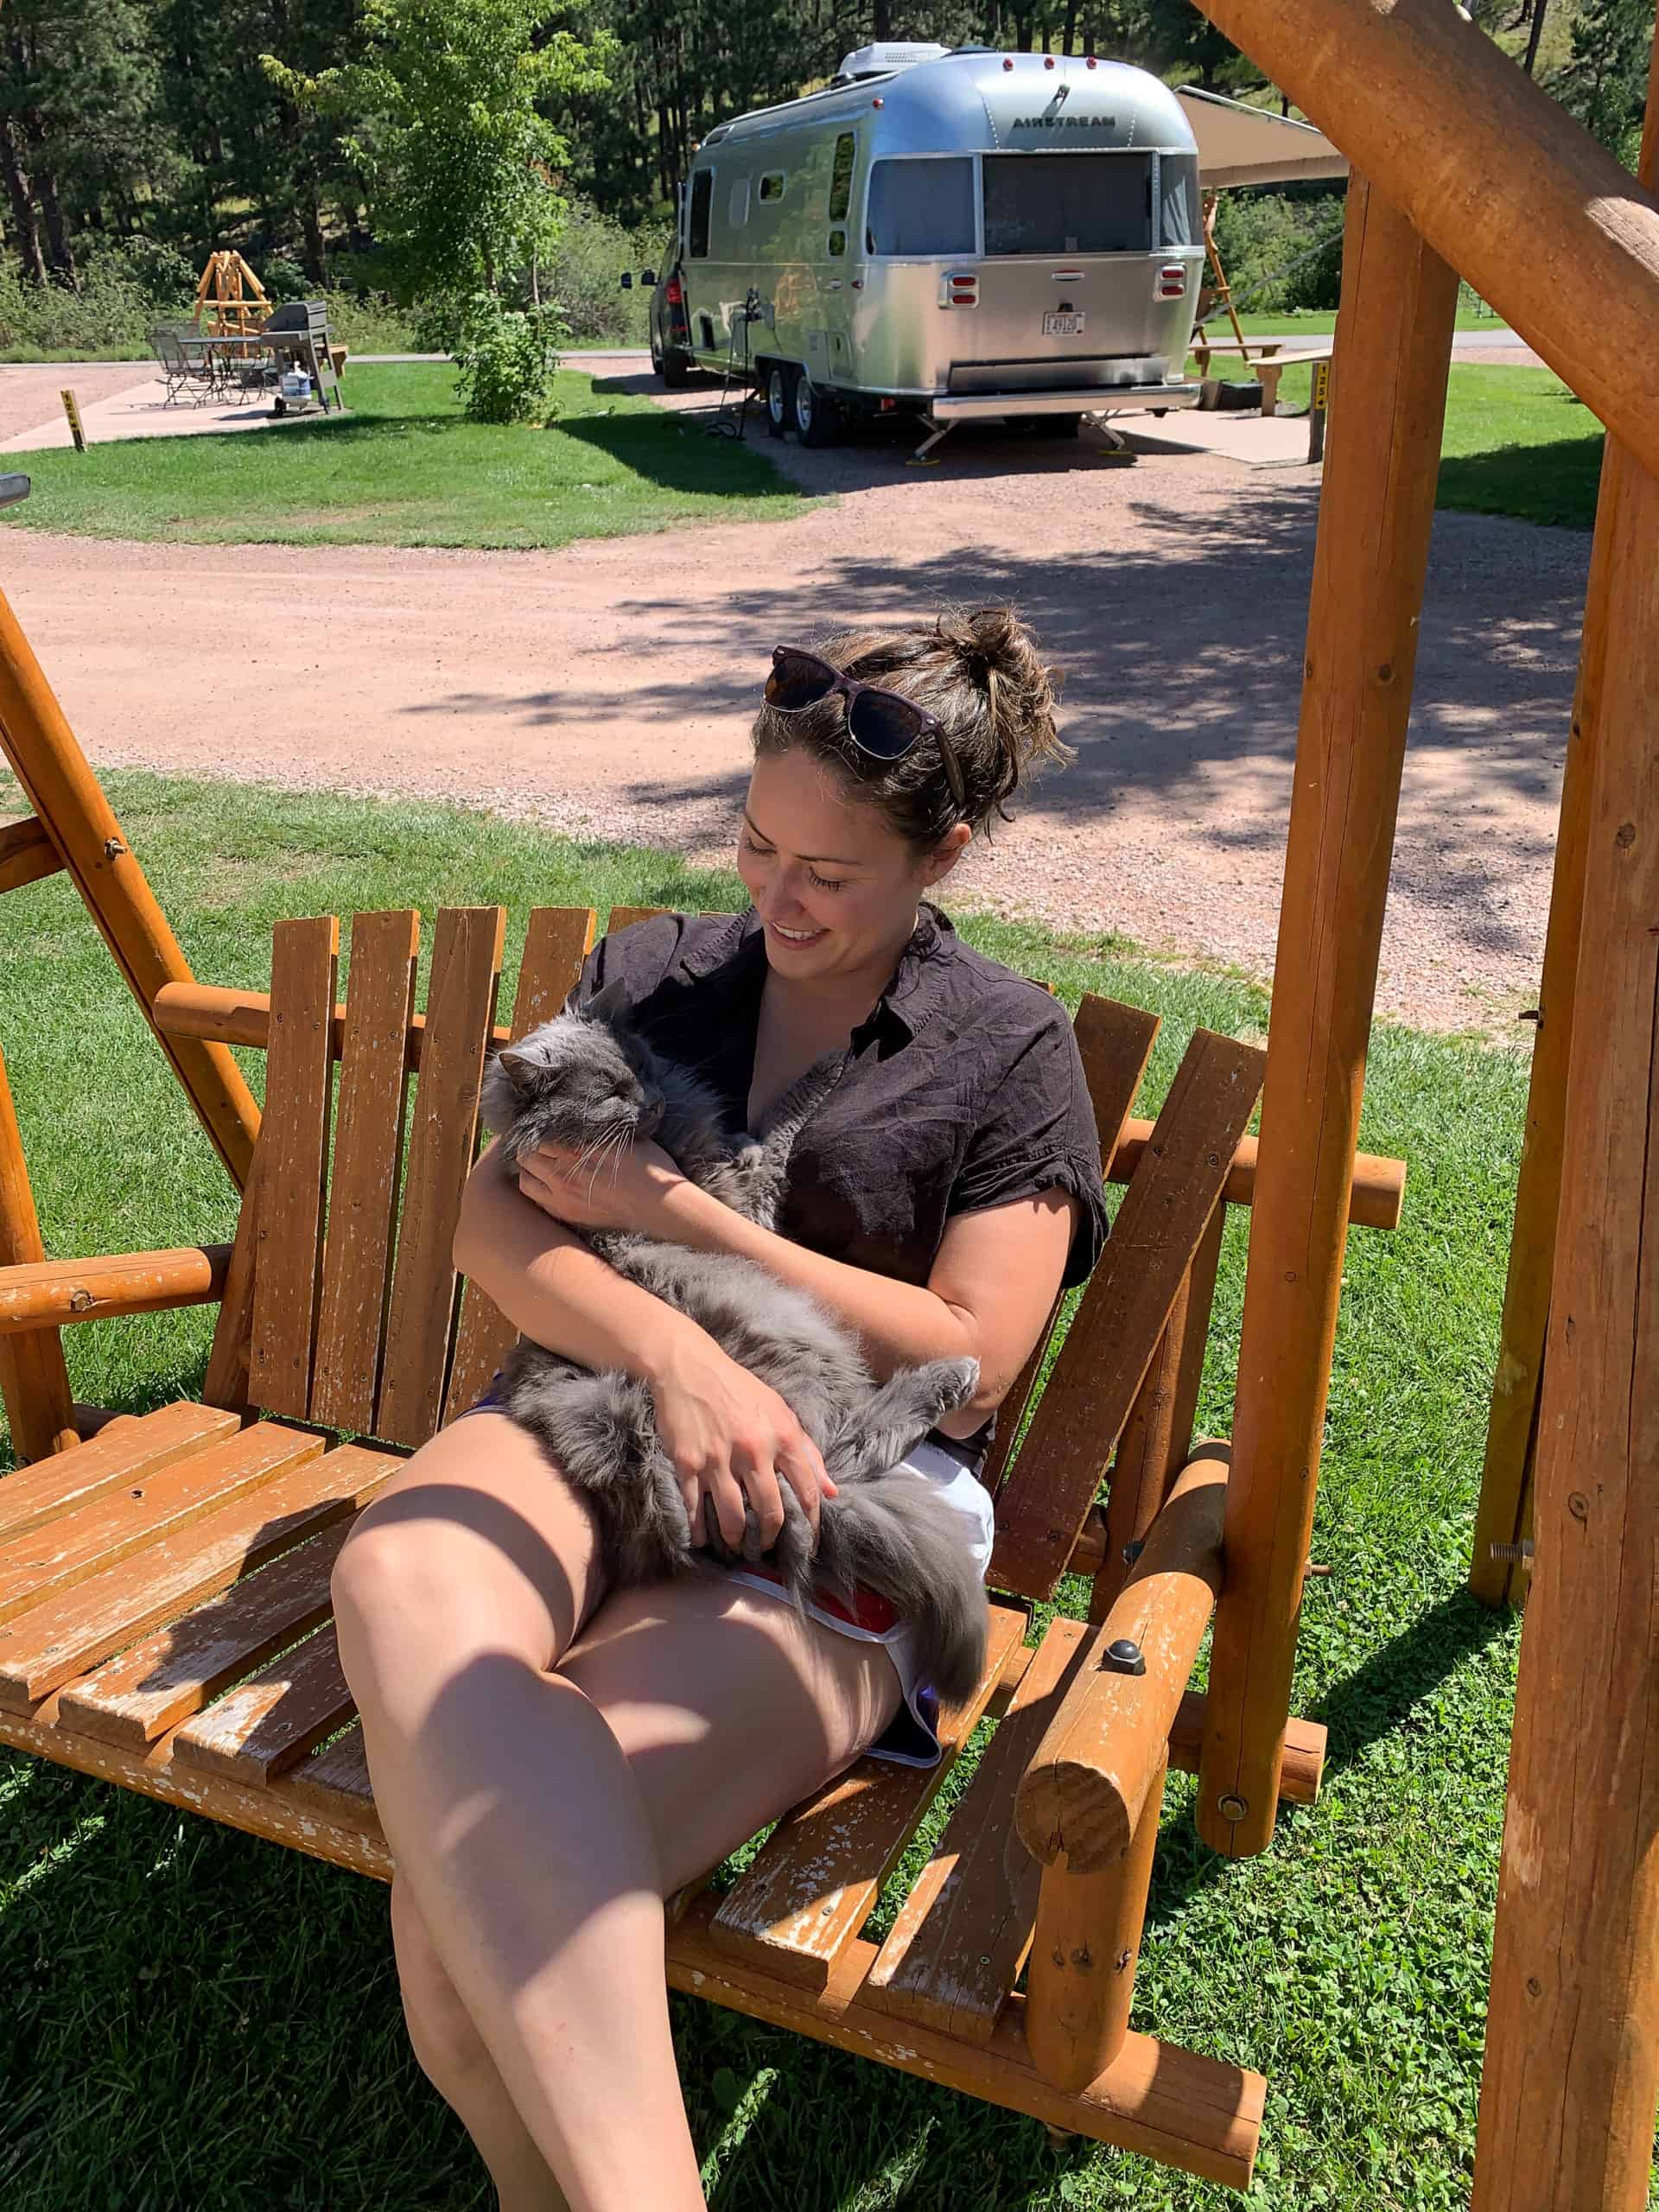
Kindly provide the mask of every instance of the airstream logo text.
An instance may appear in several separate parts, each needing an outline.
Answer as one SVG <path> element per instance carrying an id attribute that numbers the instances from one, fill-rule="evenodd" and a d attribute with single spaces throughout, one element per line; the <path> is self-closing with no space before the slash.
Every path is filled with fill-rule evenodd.
<path id="1" fill-rule="evenodd" d="M 1058 130 L 1075 129 L 1116 128 L 1117 120 L 1114 115 L 1047 112 L 1028 118 L 1015 118 L 1009 127 L 1012 130 Z"/>

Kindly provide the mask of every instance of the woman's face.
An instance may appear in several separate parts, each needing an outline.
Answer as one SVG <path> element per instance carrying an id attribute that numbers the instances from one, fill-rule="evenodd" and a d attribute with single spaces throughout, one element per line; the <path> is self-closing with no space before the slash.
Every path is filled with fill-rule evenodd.
<path id="1" fill-rule="evenodd" d="M 948 872 L 971 836 L 967 824 L 956 825 L 936 851 L 924 855 L 897 834 L 877 806 L 852 795 L 842 778 L 802 750 L 757 758 L 750 783 L 738 854 L 738 870 L 763 921 L 769 963 L 779 974 L 804 980 L 857 974 L 892 961 L 913 931 L 918 899 Z"/>

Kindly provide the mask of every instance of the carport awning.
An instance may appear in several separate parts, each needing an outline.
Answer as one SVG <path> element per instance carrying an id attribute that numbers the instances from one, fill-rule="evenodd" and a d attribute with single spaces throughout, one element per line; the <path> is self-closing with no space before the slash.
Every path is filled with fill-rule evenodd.
<path id="1" fill-rule="evenodd" d="M 1201 182 L 1206 187 L 1257 185 L 1303 179 L 1340 178 L 1348 175 L 1349 163 L 1326 136 L 1309 124 L 1291 120 L 1218 95 L 1185 86 L 1176 92 L 1198 142 Z"/>

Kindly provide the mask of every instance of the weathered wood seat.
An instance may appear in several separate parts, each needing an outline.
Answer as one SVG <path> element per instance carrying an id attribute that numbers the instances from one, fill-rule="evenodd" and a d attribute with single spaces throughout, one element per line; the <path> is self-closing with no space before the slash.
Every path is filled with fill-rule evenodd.
<path id="1" fill-rule="evenodd" d="M 169 1031 L 267 1048 L 266 1115 L 233 1248 L 0 1269 L 0 1332 L 218 1297 L 222 1304 L 203 1399 L 111 1422 L 88 1441 L 0 1481 L 0 1740 L 382 1878 L 391 1872 L 329 1618 L 329 1571 L 353 1516 L 414 1448 L 479 1395 L 513 1336 L 497 1310 L 455 1276 L 449 1252 L 461 1189 L 476 1150 L 478 1089 L 487 1052 L 556 1011 L 594 936 L 591 912 L 543 909 L 531 918 L 511 1032 L 494 1027 L 505 922 L 498 908 L 440 914 L 424 1016 L 414 1014 L 417 918 L 410 912 L 356 918 L 346 1006 L 335 1006 L 339 925 L 330 918 L 277 925 L 270 997 L 171 986 L 156 1009 Z M 1110 1241 L 1040 1392 L 1041 1346 L 1010 1397 L 987 1480 L 999 1488 L 990 1656 L 974 1695 L 943 1718 L 945 1763 L 928 1773 L 862 1762 L 785 1817 L 734 1885 L 675 1900 L 667 1951 L 673 1986 L 1054 2123 L 1242 2187 L 1249 2181 L 1265 2088 L 1259 2075 L 1126 2031 L 1165 1764 L 1197 1765 L 1205 1707 L 1185 1687 L 1219 1580 L 1224 1450 L 1187 1462 L 1225 1206 L 1249 1200 L 1260 1052 L 1200 1031 L 1153 1127 L 1130 1120 L 1158 1024 L 1141 1010 L 1085 998 L 1076 1021 L 1106 1159 L 1127 1186 Z M 861 1931 L 956 1756 L 985 1714 L 1000 1722 L 963 1796 L 879 1947 Z M 1094 1578 L 1090 1623 L 1057 1617 L 1033 1648 L 1029 1601 L 1050 1598 L 1068 1569 Z M 1282 1791 L 1306 1802 L 1317 1792 L 1324 1731 L 1291 1722 Z M 1354 1217 L 1387 1224 L 1398 1207 L 1395 1164 L 1361 1161 Z M 1128 1637 L 1144 1671 L 1123 1673 L 1106 1656 Z"/>

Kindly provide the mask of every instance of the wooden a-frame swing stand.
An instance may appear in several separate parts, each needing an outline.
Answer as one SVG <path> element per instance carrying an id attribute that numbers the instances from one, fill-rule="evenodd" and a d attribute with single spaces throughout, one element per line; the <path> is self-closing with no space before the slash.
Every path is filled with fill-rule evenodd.
<path id="1" fill-rule="evenodd" d="M 1337 344 L 1344 396 L 1320 506 L 1268 1052 L 1199 1033 L 1153 1128 L 1132 1116 L 1154 1024 L 1136 1009 L 1085 1000 L 1077 1029 L 1122 1211 L 1016 1455 L 1006 1452 L 1038 1363 L 1016 1384 L 1002 1427 L 991 1660 L 975 1695 L 944 1719 L 949 1757 L 986 1713 L 1001 1720 L 945 1833 L 879 1948 L 860 1931 L 939 1779 L 861 1766 L 787 1816 L 734 1889 L 675 1901 L 666 1958 L 676 1986 L 1033 2115 L 1243 2186 L 1262 2107 L 1261 2077 L 1128 2031 L 1128 2015 L 1166 1766 L 1195 1768 L 1199 1832 L 1234 1857 L 1265 1847 L 1281 1802 L 1317 1794 L 1323 1732 L 1291 1716 L 1290 1687 L 1347 1226 L 1396 1218 L 1400 1166 L 1356 1154 L 1359 1103 L 1401 778 L 1459 270 L 1610 428 L 1574 711 L 1516 1240 L 1481 1520 L 1486 1547 L 1529 1528 L 1535 1550 L 1522 1656 L 1475 2182 L 1475 2212 L 1636 2212 L 1644 2205 L 1659 2068 L 1659 101 L 1651 102 L 1638 185 L 1441 0 L 1202 0 L 1206 12 L 1353 160 Z M 413 1013 L 414 914 L 358 917 L 346 1005 L 336 1007 L 337 923 L 279 925 L 268 996 L 196 985 L 10 613 L 0 607 L 0 740 L 35 815 L 0 836 L 0 893 L 68 868 L 245 1199 L 234 1248 L 49 1263 L 41 1253 L 15 1116 L 0 1076 L 0 1377 L 25 1469 L 0 1484 L 0 1739 L 369 1872 L 391 1871 L 327 1623 L 327 1569 L 353 1512 L 487 1376 L 508 1332 L 448 1258 L 495 1016 L 504 918 L 487 908 L 440 915 L 425 1014 Z M 221 1311 L 202 1401 L 117 1422 L 71 1403 L 57 1332 L 66 1323 L 214 1299 Z M 1222 1222 L 1248 1206 L 1251 1230 L 1232 1446 L 1192 1447 L 1191 1429 Z M 550 910 L 531 917 L 512 1027 L 556 1007 L 592 934 L 591 913 Z M 1058 1620 L 1031 1647 L 1023 1610 L 1069 1569 L 1093 1576 L 1090 1624 Z M 268 1052 L 264 1128 L 226 1048 Z M 1213 1611 L 1209 1694 L 1186 1684 Z M 1264 1076 L 1260 1142 L 1244 1132 Z"/>

